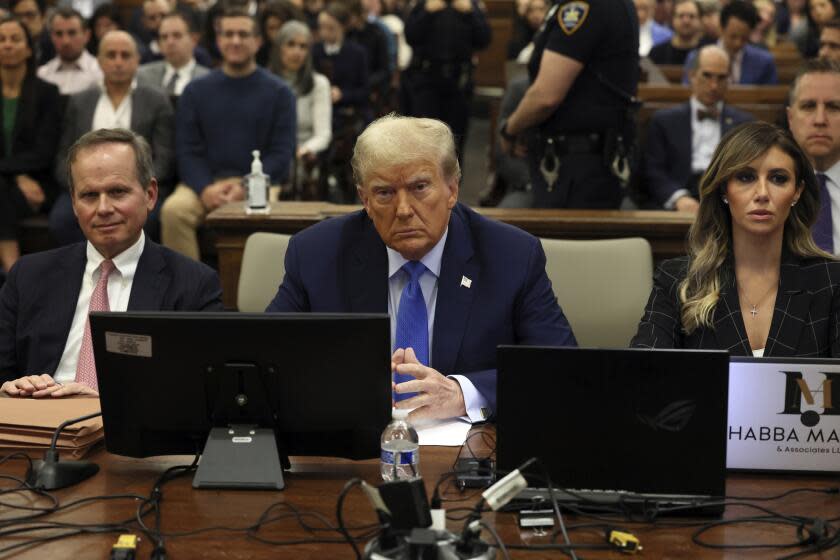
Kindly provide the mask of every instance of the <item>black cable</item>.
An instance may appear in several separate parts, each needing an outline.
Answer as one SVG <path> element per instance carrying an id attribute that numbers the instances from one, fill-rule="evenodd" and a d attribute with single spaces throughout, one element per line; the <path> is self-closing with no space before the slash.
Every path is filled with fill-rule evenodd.
<path id="1" fill-rule="evenodd" d="M 487 530 L 494 538 L 505 560 L 510 560 L 510 556 L 506 546 L 495 529 L 490 525 L 482 520 L 480 520 L 479 525 Z"/>
<path id="2" fill-rule="evenodd" d="M 353 550 L 357 560 L 361 560 L 361 554 L 355 542 L 346 527 L 343 518 L 343 504 L 346 497 L 350 490 L 354 487 L 363 483 L 362 479 L 358 478 L 353 478 L 346 483 L 339 494 L 336 505 L 336 517 L 338 524 L 338 529 L 345 538 Z"/>

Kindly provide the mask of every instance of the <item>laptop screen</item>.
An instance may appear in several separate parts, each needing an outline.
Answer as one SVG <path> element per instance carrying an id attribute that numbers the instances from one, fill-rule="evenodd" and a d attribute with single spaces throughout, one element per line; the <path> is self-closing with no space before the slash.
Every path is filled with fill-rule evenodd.
<path id="1" fill-rule="evenodd" d="M 727 352 L 711 351 L 513 347 L 498 347 L 497 460 L 500 471 L 512 470 L 532 456 L 538 456 L 549 470 L 555 488 L 628 491 L 639 493 L 720 496 L 725 493 L 727 406 L 729 356 Z"/>

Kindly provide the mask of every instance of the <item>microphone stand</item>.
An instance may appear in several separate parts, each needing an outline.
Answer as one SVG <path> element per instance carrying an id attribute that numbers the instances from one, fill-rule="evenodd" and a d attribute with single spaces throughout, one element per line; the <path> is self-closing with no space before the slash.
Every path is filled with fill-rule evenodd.
<path id="1" fill-rule="evenodd" d="M 50 446 L 45 453 L 43 460 L 33 460 L 26 476 L 26 483 L 32 487 L 47 490 L 59 489 L 75 485 L 95 475 L 99 470 L 99 465 L 89 461 L 66 461 L 60 462 L 57 447 L 57 441 L 60 434 L 67 426 L 100 416 L 102 412 L 98 412 L 81 417 L 65 421 L 54 432 Z"/>

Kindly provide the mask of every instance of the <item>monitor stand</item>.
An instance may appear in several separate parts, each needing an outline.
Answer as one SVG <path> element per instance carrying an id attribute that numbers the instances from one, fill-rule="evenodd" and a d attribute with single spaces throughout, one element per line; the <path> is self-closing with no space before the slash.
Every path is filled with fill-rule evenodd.
<path id="1" fill-rule="evenodd" d="M 284 488 L 283 470 L 273 430 L 252 425 L 237 424 L 226 427 L 215 427 L 211 429 L 193 481 L 193 488 L 263 489 L 280 490 Z"/>

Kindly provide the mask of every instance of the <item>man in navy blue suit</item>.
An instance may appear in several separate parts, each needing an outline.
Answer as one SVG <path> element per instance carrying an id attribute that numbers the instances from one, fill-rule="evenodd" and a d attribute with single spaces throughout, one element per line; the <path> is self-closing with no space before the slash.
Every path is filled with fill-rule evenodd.
<path id="1" fill-rule="evenodd" d="M 84 134 L 68 152 L 69 184 L 73 208 L 87 241 L 53 250 L 22 257 L 12 269 L 0 294 L 0 381 L 4 381 L 0 393 L 14 397 L 59 397 L 76 394 L 98 396 L 88 317 L 88 311 L 221 310 L 221 292 L 218 277 L 212 269 L 160 246 L 145 237 L 143 226 L 157 199 L 158 186 L 153 174 L 151 151 L 145 140 L 130 131 L 122 129 L 102 129 Z"/>
<path id="2" fill-rule="evenodd" d="M 690 72 L 692 96 L 688 102 L 675 107 L 660 110 L 653 115 L 648 127 L 644 162 L 646 184 L 651 195 L 656 203 L 668 209 L 696 213 L 699 206 L 697 187 L 699 180 L 711 160 L 712 155 L 722 136 L 736 125 L 753 119 L 751 115 L 725 105 L 723 99 L 727 90 L 729 75 L 729 57 L 723 49 L 713 44 L 702 48 L 693 60 Z"/>
<path id="3" fill-rule="evenodd" d="M 760 47 L 749 44 L 750 36 L 759 21 L 758 11 L 752 3 L 741 0 L 733 0 L 722 9 L 720 15 L 721 35 L 716 44 L 726 50 L 731 60 L 731 73 L 730 80 L 732 84 L 753 85 L 774 85 L 778 83 L 776 66 L 772 55 L 766 50 Z M 689 54 L 685 66 L 689 69 L 696 52 Z M 687 81 L 685 73 L 683 81 Z"/>
<path id="4" fill-rule="evenodd" d="M 386 116 L 374 122 L 358 137 L 351 165 L 364 210 L 312 226 L 293 237 L 286 252 L 285 278 L 267 311 L 390 313 L 394 374 L 411 376 L 408 381 L 395 383 L 396 408 L 412 409 L 411 419 L 467 416 L 473 421 L 485 420 L 496 407 L 496 348 L 498 344 L 573 345 L 577 343 L 554 295 L 545 272 L 545 255 L 538 239 L 518 229 L 485 218 L 457 202 L 460 174 L 452 131 L 439 120 Z M 426 351 L 401 344 L 405 298 L 420 299 L 407 293 L 413 282 L 422 290 L 421 319 L 412 334 L 428 340 Z M 417 393 L 402 401 L 400 396 Z M 422 270 L 418 276 L 407 271 Z"/>

